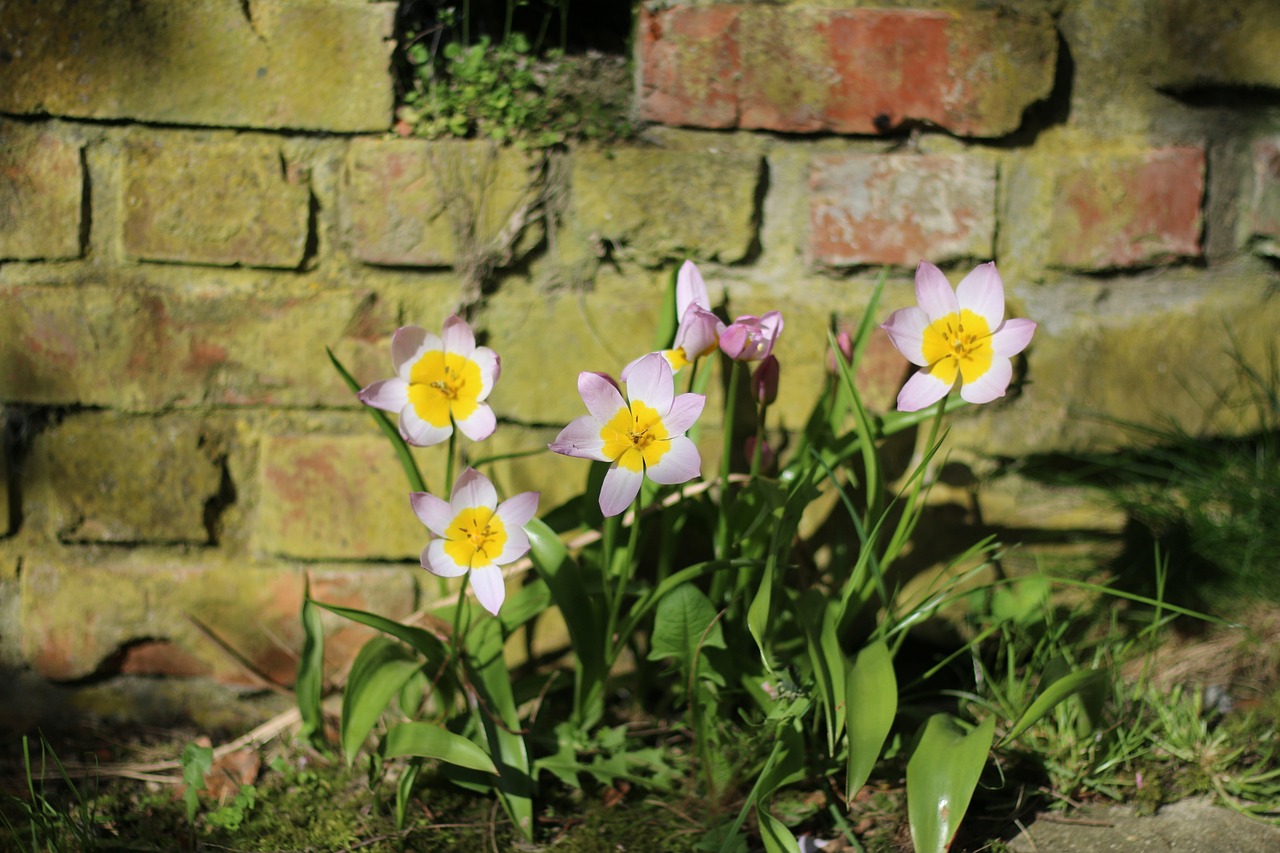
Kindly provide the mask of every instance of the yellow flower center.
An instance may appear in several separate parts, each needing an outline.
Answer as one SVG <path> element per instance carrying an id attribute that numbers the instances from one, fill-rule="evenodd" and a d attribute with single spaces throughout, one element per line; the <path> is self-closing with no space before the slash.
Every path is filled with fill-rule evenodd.
<path id="1" fill-rule="evenodd" d="M 491 565 L 502 552 L 508 537 L 502 520 L 489 507 L 473 507 L 460 511 L 448 529 L 449 535 L 444 544 L 444 550 L 456 563 L 474 569 Z"/>
<path id="2" fill-rule="evenodd" d="M 430 351 L 423 355 L 411 368 L 410 375 L 409 399 L 419 417 L 431 425 L 437 427 L 448 426 L 451 415 L 454 420 L 465 420 L 477 409 L 482 383 L 479 364 L 458 354 L 439 351 Z"/>
<path id="3" fill-rule="evenodd" d="M 600 437 L 604 442 L 603 453 L 622 467 L 632 471 L 643 471 L 645 466 L 655 465 L 669 449 L 669 434 L 661 418 L 656 410 L 640 401 L 632 401 L 629 408 L 623 407 L 601 428 Z"/>
<path id="4" fill-rule="evenodd" d="M 683 347 L 678 347 L 670 350 L 663 351 L 662 354 L 672 368 L 673 373 L 679 372 L 682 369 L 692 363 Z"/>
<path id="5" fill-rule="evenodd" d="M 943 382 L 953 383 L 958 373 L 966 384 L 979 378 L 989 370 L 992 363 L 993 353 L 990 342 L 991 330 L 983 317 L 966 308 L 962 312 L 950 314 L 932 323 L 924 330 L 922 346 L 924 357 L 929 364 L 928 371 Z"/>

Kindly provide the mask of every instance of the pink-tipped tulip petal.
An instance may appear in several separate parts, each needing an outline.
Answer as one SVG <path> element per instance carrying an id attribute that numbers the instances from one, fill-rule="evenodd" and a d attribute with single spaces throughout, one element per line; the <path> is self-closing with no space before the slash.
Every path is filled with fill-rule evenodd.
<path id="1" fill-rule="evenodd" d="M 673 373 L 670 365 L 660 354 L 650 353 L 642 358 L 631 371 L 627 381 L 628 399 L 633 400 L 640 400 L 653 409 L 664 414 L 670 410 L 674 395 Z"/>
<path id="2" fill-rule="evenodd" d="M 604 517 L 611 517 L 622 513 L 634 501 L 640 490 L 644 476 L 643 472 L 620 467 L 615 464 L 606 472 L 602 485 L 598 504 Z"/>
<path id="3" fill-rule="evenodd" d="M 626 406 L 626 401 L 617 387 L 606 377 L 598 373 L 584 372 L 579 375 L 578 386 L 579 392 L 591 416 L 602 422 L 606 422 L 616 414 L 618 410 Z"/>
<path id="4" fill-rule="evenodd" d="M 922 369 L 909 378 L 899 393 L 897 400 L 898 411 L 913 412 L 925 408 L 946 396 L 954 383 L 943 381 Z"/>
<path id="5" fill-rule="evenodd" d="M 449 523 L 453 520 L 454 513 L 449 503 L 435 496 L 425 492 L 415 492 L 410 495 L 411 506 L 415 514 L 434 536 L 445 536 Z"/>
<path id="6" fill-rule="evenodd" d="M 676 300 L 677 304 L 677 320 L 682 321 L 691 306 L 696 306 L 708 311 L 711 308 L 707 288 L 698 268 L 690 261 L 686 260 L 682 265 L 677 276 Z"/>
<path id="7" fill-rule="evenodd" d="M 961 397 L 968 402 L 975 404 L 983 404 L 1004 396 L 1012 377 L 1012 362 L 1008 357 L 995 356 L 989 369 L 976 379 L 962 383 L 961 390 Z"/>
<path id="8" fill-rule="evenodd" d="M 471 578 L 471 583 L 477 599 L 484 608 L 496 617 L 505 598 L 505 584 L 501 572 L 497 566 L 487 566 L 472 571 Z"/>
<path id="9" fill-rule="evenodd" d="M 945 276 L 937 267 L 922 260 L 917 269 L 915 280 L 915 291 L 918 304 L 932 322 L 951 314 L 958 313 L 959 308 L 955 294 Z"/>
<path id="10" fill-rule="evenodd" d="M 997 329 L 1003 321 L 1005 304 L 1003 283 L 993 261 L 979 265 L 960 281 L 956 289 L 956 300 L 960 307 L 972 311 L 985 319 L 990 329 Z"/>
<path id="11" fill-rule="evenodd" d="M 1014 318 L 1007 321 L 992 336 L 991 340 L 994 353 L 998 356 L 1010 357 L 1022 352 L 1029 344 L 1037 327 L 1036 323 L 1030 320 Z"/>
<path id="12" fill-rule="evenodd" d="M 604 441 L 600 434 L 600 422 L 591 414 L 576 419 L 566 426 L 548 448 L 557 454 L 593 459 L 599 461 L 613 461 L 602 453 Z"/>
<path id="13" fill-rule="evenodd" d="M 398 377 L 388 379 L 375 382 L 360 391 L 357 396 L 365 404 L 384 411 L 398 413 L 408 405 L 409 400 L 408 395 L 409 383 Z"/>
<path id="14" fill-rule="evenodd" d="M 686 482 L 700 475 L 701 471 L 701 458 L 696 446 L 687 436 L 678 436 L 670 440 L 669 447 L 657 463 L 646 468 L 645 473 L 650 479 L 659 484 L 672 485 Z"/>
<path id="15" fill-rule="evenodd" d="M 893 312 L 881 327 L 889 336 L 894 347 L 913 364 L 923 367 L 929 366 L 923 352 L 923 333 L 930 324 L 927 316 L 923 310 L 915 306 L 910 306 Z"/>

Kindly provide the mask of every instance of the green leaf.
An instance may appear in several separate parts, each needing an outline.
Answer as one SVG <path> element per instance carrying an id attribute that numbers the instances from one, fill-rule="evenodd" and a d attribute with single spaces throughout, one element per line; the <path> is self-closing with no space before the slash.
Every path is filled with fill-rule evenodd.
<path id="1" fill-rule="evenodd" d="M 315 605 L 356 622 L 373 628 L 402 641 L 423 655 L 432 663 L 437 663 L 446 659 L 449 654 L 443 642 L 433 634 L 421 628 L 406 625 L 381 616 L 356 609 L 315 601 Z"/>
<path id="2" fill-rule="evenodd" d="M 1002 740 L 1002 745 L 1011 742 L 1063 700 L 1086 689 L 1104 677 L 1106 671 L 1095 669 L 1083 669 L 1073 671 L 1042 686 L 1041 691 L 1019 718 Z"/>
<path id="3" fill-rule="evenodd" d="M 388 730 L 384 744 L 384 755 L 388 758 L 407 756 L 415 756 L 438 760 L 461 767 L 496 775 L 498 771 L 489 755 L 479 746 L 470 740 L 432 723 L 420 722 L 407 722 L 396 725 Z"/>
<path id="4" fill-rule="evenodd" d="M 876 641 L 863 648 L 848 667 L 846 674 L 846 720 L 848 735 L 848 748 L 846 798 L 851 801 L 870 776 L 890 731 L 896 713 L 898 701 L 896 677 L 889 649 L 883 641 Z"/>
<path id="5" fill-rule="evenodd" d="M 426 485 L 409 448 L 396 426 L 384 412 L 369 406 L 365 407 L 393 446 L 401 463 L 412 490 L 420 492 L 427 491 Z M 346 369 L 330 349 L 326 348 L 330 361 L 350 390 L 357 395 L 362 387 Z"/>
<path id="6" fill-rule="evenodd" d="M 211 770 L 213 758 L 213 751 L 211 747 L 206 747 L 190 742 L 185 747 L 180 760 L 185 788 L 183 795 L 188 822 L 194 821 L 199 803 L 198 791 L 205 789 L 205 777 Z"/>
<path id="7" fill-rule="evenodd" d="M 341 742 L 348 765 L 352 764 L 354 757 L 391 699 L 397 695 L 403 686 L 422 665 L 422 660 L 404 645 L 378 635 L 366 643 L 353 662 L 343 700 L 341 734 Z"/>
<path id="8" fill-rule="evenodd" d="M 323 677 L 324 639 L 319 612 L 310 598 L 308 587 L 304 594 L 301 614 L 304 636 L 304 641 L 295 682 L 295 694 L 301 720 L 300 735 L 314 746 L 323 741 L 323 717 L 321 709 Z"/>
<path id="9" fill-rule="evenodd" d="M 797 603 L 797 615 L 803 627 L 811 666 L 815 675 L 827 729 L 829 751 L 834 753 L 837 741 L 845 726 L 844 708 L 846 697 L 845 659 L 838 641 L 826 594 L 818 589 L 809 589 Z"/>
<path id="10" fill-rule="evenodd" d="M 762 806 L 758 806 L 756 811 L 759 831 L 767 853 L 800 853 L 800 848 L 797 840 L 786 825 L 769 813 L 767 809 Z"/>
<path id="11" fill-rule="evenodd" d="M 986 762 L 993 741 L 995 717 L 991 715 L 967 734 L 949 714 L 938 713 L 928 719 L 907 767 L 906 781 L 910 830 L 916 853 L 945 853 L 966 812 Z"/>
<path id="12" fill-rule="evenodd" d="M 701 647 L 726 648 L 722 629 L 716 618 L 717 614 L 709 599 L 694 584 L 683 584 L 670 592 L 657 604 L 649 660 L 677 659 L 687 672 Z"/>

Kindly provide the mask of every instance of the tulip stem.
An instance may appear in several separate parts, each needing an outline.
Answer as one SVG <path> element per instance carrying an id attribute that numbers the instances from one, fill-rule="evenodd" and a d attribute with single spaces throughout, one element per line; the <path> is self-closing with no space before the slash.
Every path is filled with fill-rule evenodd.
<path id="1" fill-rule="evenodd" d="M 723 417 L 723 442 L 721 458 L 719 510 L 715 553 L 718 560 L 729 560 L 730 536 L 729 514 L 732 500 L 729 484 L 737 392 L 740 383 L 741 363 L 733 360 L 727 389 Z M 724 573 L 718 573 L 713 580 L 712 589 L 712 602 L 720 602 L 724 595 L 727 579 Z"/>

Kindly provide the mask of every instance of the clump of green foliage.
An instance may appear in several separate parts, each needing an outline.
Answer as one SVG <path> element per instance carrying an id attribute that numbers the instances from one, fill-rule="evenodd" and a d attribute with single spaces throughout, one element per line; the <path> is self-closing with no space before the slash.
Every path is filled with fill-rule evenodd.
<path id="1" fill-rule="evenodd" d="M 406 73 L 401 105 L 397 111 L 397 133 L 434 139 L 479 137 L 527 148 L 542 149 L 577 140 L 610 141 L 631 137 L 636 129 L 630 117 L 630 83 L 624 57 L 593 52 L 570 54 L 562 47 L 541 49 L 542 33 L 533 40 L 508 25 L 500 40 L 483 35 L 470 42 L 461 23 L 446 9 L 434 30 L 407 32 L 400 56 Z M 446 41 L 441 32 L 454 32 Z"/>

